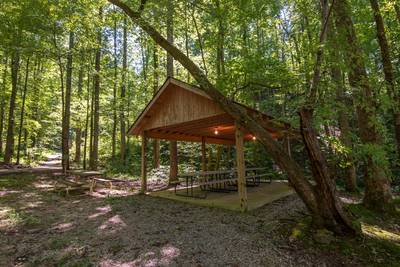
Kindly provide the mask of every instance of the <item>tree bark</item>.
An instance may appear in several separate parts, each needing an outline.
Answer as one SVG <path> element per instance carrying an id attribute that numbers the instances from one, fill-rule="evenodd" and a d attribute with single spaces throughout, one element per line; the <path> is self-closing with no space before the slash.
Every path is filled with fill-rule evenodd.
<path id="1" fill-rule="evenodd" d="M 123 40 L 123 58 L 122 77 L 121 96 L 120 94 L 121 99 L 120 110 L 120 140 L 121 138 L 120 145 L 120 157 L 123 162 L 125 162 L 126 158 L 126 129 L 125 118 L 126 90 L 126 86 L 127 64 L 127 21 L 126 17 L 124 17 Z"/>
<path id="2" fill-rule="evenodd" d="M 388 89 L 389 95 L 393 101 L 393 119 L 395 132 L 395 136 L 397 147 L 397 152 L 398 160 L 400 160 L 400 96 L 395 90 L 395 83 L 393 67 L 391 60 L 391 56 L 390 49 L 387 39 L 385 31 L 384 22 L 381 14 L 379 5 L 377 0 L 370 0 L 372 10 L 373 10 L 377 36 L 378 41 L 380 48 L 381 55 L 385 80 Z"/>
<path id="3" fill-rule="evenodd" d="M 70 31 L 69 38 L 69 49 L 67 57 L 66 83 L 65 94 L 64 107 L 64 111 L 62 119 L 62 169 L 65 174 L 70 168 L 69 142 L 70 142 L 69 136 L 70 128 L 70 114 L 71 116 L 70 109 L 71 104 L 72 82 L 72 62 L 73 58 L 72 54 L 72 50 L 74 46 L 74 33 Z"/>
<path id="4" fill-rule="evenodd" d="M 170 153 L 170 161 L 169 184 L 173 181 L 177 180 L 178 170 L 178 156 L 177 141 L 170 141 L 169 149 Z M 173 22 L 174 14 L 174 5 L 172 1 L 168 4 L 167 17 L 167 40 L 170 44 L 174 44 L 174 20 Z M 174 58 L 169 52 L 167 55 L 167 77 L 174 77 Z"/>
<path id="5" fill-rule="evenodd" d="M 81 156 L 82 136 L 82 126 L 81 119 L 79 118 L 77 127 L 76 128 L 75 150 L 75 158 L 74 160 L 76 164 L 80 165 L 81 163 Z M 83 62 L 84 58 L 82 53 L 81 55 L 81 59 L 79 71 L 78 76 L 78 83 L 77 94 L 78 92 L 79 103 L 81 103 L 83 99 L 82 100 L 83 88 L 83 74 L 84 76 Z M 80 108 L 79 109 L 79 113 L 82 112 Z"/>
<path id="6" fill-rule="evenodd" d="M 18 50 L 12 53 L 11 69 L 12 89 L 10 98 L 8 118 L 8 125 L 6 143 L 5 153 L 4 158 L 4 162 L 9 165 L 11 162 L 14 150 L 14 125 L 15 119 L 14 115 L 16 98 L 18 89 L 18 76 L 20 56 Z"/>
<path id="7" fill-rule="evenodd" d="M 87 146 L 89 130 L 89 119 L 91 115 L 90 114 L 90 95 L 91 97 L 90 90 L 90 72 L 88 69 L 87 78 L 87 90 L 86 109 L 86 118 L 85 122 L 84 141 L 84 146 L 83 165 L 83 169 L 86 170 L 87 166 L 86 161 L 87 163 Z"/>
<path id="8" fill-rule="evenodd" d="M 346 166 L 344 168 L 345 171 L 344 178 L 346 190 L 350 192 L 357 192 L 357 181 L 356 168 L 354 162 L 353 151 L 352 153 L 353 146 L 351 138 L 351 130 L 348 113 L 353 111 L 353 106 L 351 102 L 346 99 L 345 89 L 344 76 L 340 67 L 343 63 L 343 56 L 337 49 L 340 45 L 336 30 L 333 26 L 334 24 L 330 22 L 327 34 L 330 46 L 329 49 L 331 58 L 330 63 L 330 75 L 336 88 L 336 98 L 338 113 L 338 121 L 340 132 L 340 140 L 347 149 L 343 154 Z"/>
<path id="9" fill-rule="evenodd" d="M 330 18 L 331 10 L 329 7 L 328 0 L 321 0 L 322 7 L 321 30 L 318 49 L 316 54 L 316 58 L 313 75 L 311 81 L 310 90 L 306 105 L 300 109 L 299 113 L 300 117 L 301 132 L 310 163 L 313 176 L 316 182 L 315 193 L 317 195 L 319 211 L 325 221 L 323 222 L 313 221 L 318 225 L 324 225 L 331 224 L 326 227 L 332 229 L 336 232 L 351 232 L 353 227 L 350 220 L 343 211 L 340 200 L 337 198 L 335 181 L 332 177 L 328 164 L 319 144 L 318 135 L 313 124 L 314 108 L 317 98 L 321 76 L 321 68 L 324 52 L 324 45 L 326 41 L 328 23 Z"/>
<path id="10" fill-rule="evenodd" d="M 117 125 L 118 120 L 117 117 L 117 77 L 118 73 L 117 58 L 117 23 L 116 19 L 114 19 L 113 40 L 114 51 L 113 55 L 114 59 L 114 72 L 113 93 L 113 120 L 112 141 L 112 158 L 115 159 L 116 151 L 116 145 Z"/>
<path id="11" fill-rule="evenodd" d="M 225 34 L 223 22 L 223 12 L 224 12 L 221 6 L 221 4 L 219 0 L 215 0 L 217 15 L 218 23 L 218 27 L 217 48 L 217 76 L 220 77 L 225 75 L 225 59 L 224 52 Z"/>
<path id="12" fill-rule="evenodd" d="M 154 43 L 153 52 L 153 96 L 157 93 L 158 87 L 158 50 L 157 45 L 158 44 Z M 160 166 L 160 143 L 159 139 L 154 139 L 153 142 L 153 164 L 154 168 L 159 168 Z"/>
<path id="13" fill-rule="evenodd" d="M 7 76 L 8 57 L 5 57 L 4 60 L 4 67 L 2 79 L 2 88 L 0 110 L 0 155 L 3 155 L 3 136 L 4 126 L 5 114 L 6 104 L 6 100 Z"/>
<path id="14" fill-rule="evenodd" d="M 28 80 L 29 76 L 29 63 L 30 59 L 28 57 L 27 59 L 25 73 L 25 78 L 23 91 L 22 96 L 22 102 L 20 115 L 19 128 L 18 138 L 17 147 L 17 155 L 16 164 L 19 164 L 20 162 L 21 143 L 23 127 L 24 124 L 25 108 L 26 97 Z"/>
<path id="15" fill-rule="evenodd" d="M 244 109 L 234 103 L 219 92 L 211 83 L 199 67 L 177 48 L 160 35 L 153 27 L 140 17 L 140 13 L 134 11 L 119 0 L 110 0 L 108 1 L 120 7 L 132 20 L 135 23 L 144 30 L 162 47 L 178 61 L 189 71 L 199 84 L 201 89 L 206 93 L 226 112 L 234 118 L 236 122 L 254 134 L 259 142 L 264 146 L 271 156 L 279 166 L 283 170 L 287 173 L 290 178 L 294 188 L 304 202 L 310 212 L 314 222 L 320 227 L 326 227 L 340 234 L 345 234 L 339 228 L 348 229 L 348 225 L 341 220 L 335 221 L 334 216 L 325 216 L 324 212 L 320 211 L 318 196 L 313 187 L 307 179 L 302 169 L 283 149 L 261 125 L 261 119 L 254 116 L 248 115 Z"/>
<path id="16" fill-rule="evenodd" d="M 98 35 L 98 46 L 95 57 L 95 65 L 94 86 L 94 92 L 93 99 L 94 97 L 93 130 L 93 138 L 92 155 L 90 159 L 90 170 L 97 170 L 98 166 L 98 158 L 99 140 L 100 128 L 99 124 L 100 120 L 100 82 L 101 60 L 101 56 L 102 34 L 100 29 Z M 100 7 L 99 14 L 101 20 L 103 11 Z"/>
<path id="17" fill-rule="evenodd" d="M 338 120 L 340 132 L 340 139 L 344 146 L 352 151 L 351 130 L 348 117 L 346 109 L 347 105 L 345 98 L 344 85 L 342 81 L 342 75 L 341 70 L 335 65 L 331 66 L 331 67 L 331 75 L 332 79 L 335 84 L 336 88 L 336 94 L 337 100 L 340 105 L 338 112 Z M 344 178 L 345 182 L 346 190 L 350 192 L 357 192 L 356 173 L 356 169 L 354 163 L 354 159 L 351 152 L 345 155 L 346 164 L 345 171 L 345 176 Z"/>
<path id="18" fill-rule="evenodd" d="M 376 119 L 376 105 L 371 87 L 369 82 L 365 64 L 363 59 L 362 50 L 357 39 L 354 26 L 350 14 L 350 9 L 347 0 L 343 0 L 334 2 L 335 19 L 335 23 L 340 34 L 345 38 L 344 48 L 346 62 L 349 69 L 349 82 L 354 90 L 355 101 L 361 140 L 365 148 L 365 159 L 364 164 L 365 169 L 364 173 L 365 189 L 364 204 L 369 208 L 377 210 L 384 210 L 393 209 L 390 184 L 386 174 L 387 171 L 384 166 L 375 155 L 379 154 L 386 157 L 386 153 L 380 144 L 381 138 L 375 125 Z"/>

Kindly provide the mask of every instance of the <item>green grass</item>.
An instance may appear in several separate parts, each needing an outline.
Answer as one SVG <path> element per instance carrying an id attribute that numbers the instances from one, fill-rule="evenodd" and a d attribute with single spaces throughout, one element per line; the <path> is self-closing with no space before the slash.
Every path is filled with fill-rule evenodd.
<path id="1" fill-rule="evenodd" d="M 12 175 L 0 176 L 0 190 L 1 188 L 12 189 L 22 189 L 32 184 L 36 177 L 35 175 L 31 174 L 24 174 L 22 175 Z"/>
<path id="2" fill-rule="evenodd" d="M 62 236 L 58 237 L 57 237 L 50 240 L 49 241 L 47 245 L 47 248 L 54 250 L 59 250 L 66 247 L 70 242 L 71 241 L 67 238 Z"/>
<path id="3" fill-rule="evenodd" d="M 28 213 L 20 211 L 14 210 L 16 209 L 10 209 L 6 214 L 6 219 L 8 219 L 12 225 L 19 225 L 23 224 L 26 226 L 34 226 L 40 224 L 40 219 Z"/>

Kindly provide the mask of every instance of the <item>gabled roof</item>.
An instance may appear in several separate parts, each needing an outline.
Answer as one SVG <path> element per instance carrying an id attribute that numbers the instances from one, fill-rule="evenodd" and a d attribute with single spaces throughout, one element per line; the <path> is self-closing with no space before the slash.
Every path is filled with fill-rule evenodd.
<path id="1" fill-rule="evenodd" d="M 232 143 L 232 137 L 234 122 L 230 115 L 225 112 L 203 91 L 198 87 L 173 78 L 167 78 L 166 80 L 129 129 L 127 134 L 136 135 L 140 135 L 145 131 L 149 133 L 148 136 L 155 138 L 175 140 L 198 141 L 202 138 L 206 137 L 210 143 Z M 297 132 L 287 123 L 275 119 L 271 116 L 239 103 L 233 102 L 245 109 L 250 116 L 261 116 L 264 122 L 263 127 L 276 136 L 283 134 L 297 135 Z M 221 135 L 215 137 L 215 129 L 221 128 Z M 251 133 L 247 133 L 247 140 L 252 138 Z"/>

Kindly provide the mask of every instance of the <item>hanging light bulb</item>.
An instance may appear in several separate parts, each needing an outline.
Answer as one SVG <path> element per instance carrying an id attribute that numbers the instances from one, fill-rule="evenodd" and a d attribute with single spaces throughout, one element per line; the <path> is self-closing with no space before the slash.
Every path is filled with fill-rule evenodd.
<path id="1" fill-rule="evenodd" d="M 252 140 L 255 141 L 256 141 L 256 136 L 252 136 Z"/>
<path id="2" fill-rule="evenodd" d="M 214 132 L 215 135 L 219 135 L 217 134 L 219 133 L 217 129 L 215 129 Z"/>

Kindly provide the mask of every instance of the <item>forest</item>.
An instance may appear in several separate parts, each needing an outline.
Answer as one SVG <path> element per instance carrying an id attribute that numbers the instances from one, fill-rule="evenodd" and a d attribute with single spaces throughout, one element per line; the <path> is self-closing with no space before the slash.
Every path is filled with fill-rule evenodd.
<path id="1" fill-rule="evenodd" d="M 0 7 L 0 265 L 9 266 L 392 266 L 398 266 L 400 258 L 400 2 L 396 0 L 78 0 L 2 0 Z M 193 86 L 233 121 L 236 128 L 236 147 L 212 143 L 185 142 L 180 139 L 145 139 L 145 130 L 138 136 L 131 134 L 135 124 L 171 79 Z M 211 176 L 221 184 L 239 192 L 240 206 L 245 195 L 249 212 L 227 211 L 206 200 L 237 194 L 223 191 L 204 179 Z M 189 178 L 191 190 L 209 191 L 205 200 L 188 197 L 181 202 L 176 191 L 189 190 Z M 238 128 L 251 134 L 252 140 L 244 144 L 243 161 L 238 155 Z M 268 127 L 282 126 L 295 137 L 276 139 Z M 274 193 L 262 196 L 264 205 L 253 209 L 254 197 L 261 187 Z M 280 196 L 276 186 L 283 181 L 288 194 Z M 184 106 L 177 95 L 170 94 L 168 99 Z M 253 114 L 250 109 L 268 115 L 269 120 Z M 158 190 L 171 195 L 168 200 L 158 196 Z M 269 177 L 269 184 L 259 183 L 262 176 Z M 29 247 L 30 238 L 39 240 L 35 246 Z M 232 175 L 229 181 L 216 176 Z M 212 128 L 213 135 L 221 135 L 216 128 Z M 242 162 L 246 169 L 240 172 Z"/>

